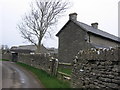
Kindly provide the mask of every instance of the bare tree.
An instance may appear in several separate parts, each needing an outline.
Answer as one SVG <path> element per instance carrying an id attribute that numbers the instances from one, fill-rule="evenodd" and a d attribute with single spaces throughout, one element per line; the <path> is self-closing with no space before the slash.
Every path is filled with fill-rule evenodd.
<path id="1" fill-rule="evenodd" d="M 8 45 L 0 45 L 0 54 L 2 51 L 2 55 L 4 53 L 8 53 L 9 52 L 9 48 Z"/>
<path id="2" fill-rule="evenodd" d="M 40 50 L 41 42 L 45 34 L 45 33 L 49 33 L 47 32 L 50 27 L 54 25 L 55 25 L 55 24 L 57 21 L 59 16 L 60 16 L 65 12 L 68 7 L 68 2 L 64 2 L 61 0 L 47 0 L 47 2 L 43 1 L 41 2 L 40 0 L 36 0 L 36 2 L 31 4 L 31 9 L 29 14 L 25 15 L 24 19 L 23 17 L 23 22 L 18 25 L 18 27 L 21 33 L 23 38 L 28 40 L 30 42 L 34 44 L 37 48 L 38 52 L 40 52 Z"/>
<path id="3" fill-rule="evenodd" d="M 1 45 L 0 48 L 2 50 L 9 50 L 9 49 L 8 45 Z"/>

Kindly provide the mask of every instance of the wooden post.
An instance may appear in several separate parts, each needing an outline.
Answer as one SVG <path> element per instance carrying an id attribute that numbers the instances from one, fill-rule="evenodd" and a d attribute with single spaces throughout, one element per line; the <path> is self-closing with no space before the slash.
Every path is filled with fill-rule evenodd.
<path id="1" fill-rule="evenodd" d="M 58 64 L 58 60 L 52 57 L 51 70 L 51 75 L 56 76 L 57 74 Z"/>
<path id="2" fill-rule="evenodd" d="M 12 53 L 12 60 L 13 62 L 17 62 L 18 58 L 18 53 Z"/>

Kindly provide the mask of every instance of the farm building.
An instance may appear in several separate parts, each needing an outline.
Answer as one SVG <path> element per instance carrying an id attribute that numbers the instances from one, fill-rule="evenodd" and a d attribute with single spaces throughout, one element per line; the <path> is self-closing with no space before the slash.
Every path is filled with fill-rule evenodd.
<path id="1" fill-rule="evenodd" d="M 68 22 L 63 26 L 63 28 L 55 35 L 58 36 L 59 40 L 58 55 L 58 59 L 62 62 L 72 62 L 73 59 L 78 52 L 78 51 L 82 49 L 99 48 L 105 48 L 118 47 L 116 46 L 120 45 L 120 38 L 118 38 L 118 37 L 108 33 L 99 29 L 98 28 L 98 23 L 92 23 L 91 26 L 81 22 L 77 21 L 77 13 L 71 13 L 73 14 L 69 14 L 69 18 Z"/>

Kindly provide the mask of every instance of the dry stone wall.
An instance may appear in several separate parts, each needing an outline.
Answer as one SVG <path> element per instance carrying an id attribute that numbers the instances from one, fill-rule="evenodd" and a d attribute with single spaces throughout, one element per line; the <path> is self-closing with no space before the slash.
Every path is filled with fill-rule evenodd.
<path id="1" fill-rule="evenodd" d="M 2 54 L 2 59 L 4 59 L 9 60 L 15 62 L 13 61 L 17 62 L 15 61 L 19 62 L 32 66 L 36 68 L 42 69 L 43 70 L 52 75 L 56 75 L 57 73 L 56 74 L 58 66 L 58 64 L 57 66 L 58 62 L 57 60 L 56 57 L 57 59 L 57 54 L 52 54 L 54 53 L 50 54 L 51 53 L 45 54 L 47 53 L 43 54 L 29 54 L 19 53 L 16 57 L 18 58 L 14 58 L 13 54 L 9 53 L 5 53 L 7 54 Z M 16 59 L 18 60 L 13 60 L 13 58 Z"/>
<path id="2" fill-rule="evenodd" d="M 56 68 L 52 65 L 53 61 L 52 63 L 53 59 L 52 57 L 54 57 L 49 54 L 32 54 L 34 55 L 30 54 L 19 54 L 18 57 L 18 62 L 24 63 L 37 68 L 42 69 L 50 74 L 54 72 L 52 71 L 51 71 L 53 67 Z"/>
<path id="3" fill-rule="evenodd" d="M 2 54 L 2 59 L 9 60 L 11 60 L 12 59 L 11 54 L 7 53 L 6 54 Z"/>
<path id="4" fill-rule="evenodd" d="M 114 88 L 118 88 L 116 89 L 120 88 L 120 48 L 115 48 L 117 49 L 94 49 L 82 51 L 82 50 L 80 51 L 74 60 L 74 67 L 72 71 L 72 87 L 77 88 L 107 88 L 111 89 Z"/>

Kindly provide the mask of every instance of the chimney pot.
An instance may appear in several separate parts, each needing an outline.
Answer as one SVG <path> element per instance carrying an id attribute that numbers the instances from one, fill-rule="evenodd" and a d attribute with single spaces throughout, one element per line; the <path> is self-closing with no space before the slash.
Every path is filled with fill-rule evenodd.
<path id="1" fill-rule="evenodd" d="M 77 20 L 77 13 L 72 13 L 70 14 L 69 15 L 69 20 Z"/>
<path id="2" fill-rule="evenodd" d="M 92 23 L 91 26 L 96 29 L 98 29 L 98 23 L 96 22 L 97 23 Z"/>

